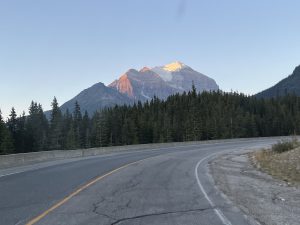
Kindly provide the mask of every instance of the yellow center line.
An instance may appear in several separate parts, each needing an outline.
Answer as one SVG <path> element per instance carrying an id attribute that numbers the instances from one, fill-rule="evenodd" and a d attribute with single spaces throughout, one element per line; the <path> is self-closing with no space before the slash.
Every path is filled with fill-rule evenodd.
<path id="1" fill-rule="evenodd" d="M 67 202 L 72 198 L 81 192 L 97 182 L 106 177 L 116 172 L 129 166 L 140 162 L 146 160 L 144 159 L 142 160 L 136 161 L 125 165 L 109 172 L 104 175 L 100 176 L 96 178 L 90 182 L 81 187 L 75 191 L 47 210 L 38 216 L 26 223 L 26 225 L 32 225 L 37 223 L 51 212 L 53 211 Z"/>

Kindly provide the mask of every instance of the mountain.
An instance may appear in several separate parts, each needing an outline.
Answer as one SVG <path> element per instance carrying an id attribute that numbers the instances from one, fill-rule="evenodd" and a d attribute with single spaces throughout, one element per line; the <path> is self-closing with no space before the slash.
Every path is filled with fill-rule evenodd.
<path id="1" fill-rule="evenodd" d="M 282 80 L 278 83 L 272 87 L 261 92 L 255 95 L 258 97 L 264 98 L 268 98 L 280 96 L 283 96 L 287 94 L 295 94 L 298 96 L 300 96 L 300 65 L 294 69 L 293 73 L 286 78 Z"/>
<path id="2" fill-rule="evenodd" d="M 162 99 L 165 99 L 172 94 L 175 93 L 177 89 L 169 86 L 159 75 L 148 68 L 145 67 L 139 71 L 132 69 L 129 70 L 117 80 L 108 86 L 124 94 L 126 94 L 130 98 L 134 100 L 138 100 L 143 101 L 149 100 L 156 96 Z"/>
<path id="3" fill-rule="evenodd" d="M 96 111 L 107 107 L 111 107 L 117 105 L 131 104 L 138 100 L 144 102 L 151 99 L 155 96 L 161 99 L 165 99 L 169 96 L 173 94 L 191 90 L 193 82 L 198 92 L 199 91 L 214 91 L 220 89 L 214 80 L 206 76 L 179 62 L 176 62 L 159 67 L 149 68 L 145 67 L 140 70 L 130 69 L 117 80 L 113 82 L 108 86 L 106 86 L 102 83 L 98 83 L 89 88 L 86 89 L 73 98 L 62 105 L 61 109 L 64 113 L 67 109 L 72 113 L 73 111 L 76 100 L 78 102 L 83 112 L 87 110 L 90 116 Z M 47 117 L 49 117 L 50 113 L 46 112 Z"/>
<path id="4" fill-rule="evenodd" d="M 175 62 L 163 66 L 155 67 L 150 69 L 150 68 L 145 67 L 139 71 L 133 69 L 129 70 L 124 74 L 120 78 L 109 85 L 109 87 L 113 88 L 126 95 L 132 99 L 144 101 L 152 98 L 155 96 L 159 98 L 164 99 L 173 94 L 191 90 L 193 82 L 198 92 L 209 91 L 215 91 L 219 89 L 218 85 L 216 83 L 213 79 L 198 72 L 194 70 L 190 67 L 180 62 Z"/>
<path id="5" fill-rule="evenodd" d="M 100 109 L 102 109 L 106 107 L 111 107 L 117 105 L 131 104 L 133 101 L 125 95 L 124 95 L 120 93 L 114 89 L 107 87 L 102 83 L 98 83 L 86 89 L 81 92 L 76 96 L 62 105 L 60 108 L 61 108 L 62 112 L 65 112 L 68 108 L 70 112 L 73 112 L 74 106 L 76 101 L 78 102 L 83 112 L 86 110 L 89 114 L 91 116 L 92 116 L 94 112 Z"/>

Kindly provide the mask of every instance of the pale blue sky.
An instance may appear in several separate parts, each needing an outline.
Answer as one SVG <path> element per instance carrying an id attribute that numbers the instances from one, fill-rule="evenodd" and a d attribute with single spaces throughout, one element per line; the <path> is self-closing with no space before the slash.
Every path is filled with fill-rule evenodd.
<path id="1" fill-rule="evenodd" d="M 27 109 L 32 99 L 43 104 L 44 109 L 49 109 L 51 100 L 56 95 L 60 103 L 67 101 L 84 89 L 97 82 L 108 84 L 130 68 L 152 67 L 178 60 L 215 79 L 221 88 L 226 91 L 235 90 L 249 94 L 255 93 L 272 85 L 292 72 L 295 66 L 300 65 L 300 0 L 185 0 L 80 0 L 0 0 L 0 107 L 5 117 L 9 114 L 10 108 L 15 105 L 18 114 Z"/>

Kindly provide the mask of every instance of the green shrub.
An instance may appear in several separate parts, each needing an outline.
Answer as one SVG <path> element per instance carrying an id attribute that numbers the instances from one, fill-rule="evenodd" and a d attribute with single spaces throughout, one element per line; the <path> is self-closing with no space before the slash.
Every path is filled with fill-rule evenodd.
<path id="1" fill-rule="evenodd" d="M 277 152 L 275 153 L 280 153 L 288 151 L 298 147 L 299 145 L 299 143 L 297 139 L 292 139 L 294 140 L 284 140 L 280 141 L 272 146 L 272 151 Z"/>

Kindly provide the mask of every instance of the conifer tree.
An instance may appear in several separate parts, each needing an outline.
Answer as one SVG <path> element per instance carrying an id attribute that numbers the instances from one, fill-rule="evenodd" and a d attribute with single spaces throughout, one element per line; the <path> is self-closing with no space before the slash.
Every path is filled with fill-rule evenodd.
<path id="1" fill-rule="evenodd" d="M 81 134 L 80 134 L 82 142 L 82 146 L 80 147 L 85 148 L 89 148 L 91 147 L 90 134 L 90 120 L 87 112 L 86 110 L 82 120 L 81 129 Z"/>
<path id="2" fill-rule="evenodd" d="M 79 148 L 84 146 L 84 140 L 82 140 L 82 134 L 81 130 L 82 116 L 80 106 L 76 100 L 74 107 L 73 117 L 74 121 L 73 126 L 75 137 L 75 144 L 76 148 Z"/>
<path id="3" fill-rule="evenodd" d="M 28 116 L 25 124 L 26 132 L 26 142 L 25 140 L 26 145 L 25 150 L 26 152 L 33 151 L 38 151 L 47 150 L 48 148 L 48 122 L 45 116 L 41 105 L 36 103 L 37 102 L 32 101 L 30 106 L 29 109 L 29 116 Z"/>
<path id="4" fill-rule="evenodd" d="M 3 120 L 1 110 L 0 111 L 0 154 L 9 154 L 14 152 L 14 148 L 13 141 L 12 137 Z"/>
<path id="5" fill-rule="evenodd" d="M 52 107 L 50 122 L 50 126 L 49 143 L 49 149 L 56 150 L 62 149 L 63 138 L 62 131 L 62 114 L 57 101 L 56 97 L 55 96 L 51 105 Z"/>
<path id="6" fill-rule="evenodd" d="M 65 114 L 63 115 L 62 130 L 62 149 L 68 149 L 67 145 L 69 145 L 69 143 L 67 143 L 68 134 L 71 128 L 71 124 L 73 127 L 73 118 L 71 113 L 70 115 L 69 109 L 67 109 Z"/>
<path id="7" fill-rule="evenodd" d="M 73 123 L 71 123 L 70 127 L 67 133 L 66 140 L 65 149 L 69 150 L 72 149 L 76 149 L 77 147 L 76 137 Z"/>
<path id="8" fill-rule="evenodd" d="M 24 110 L 22 114 L 22 115 L 19 116 L 17 120 L 17 133 L 15 141 L 14 139 L 15 147 L 15 152 L 17 153 L 21 153 L 25 152 L 26 148 L 25 142 L 26 140 L 26 132 L 25 128 L 26 124 L 26 118 Z"/>
<path id="9" fill-rule="evenodd" d="M 17 115 L 14 107 L 12 107 L 11 112 L 9 116 L 8 123 L 7 121 L 8 128 L 14 138 L 15 138 L 17 130 Z"/>

